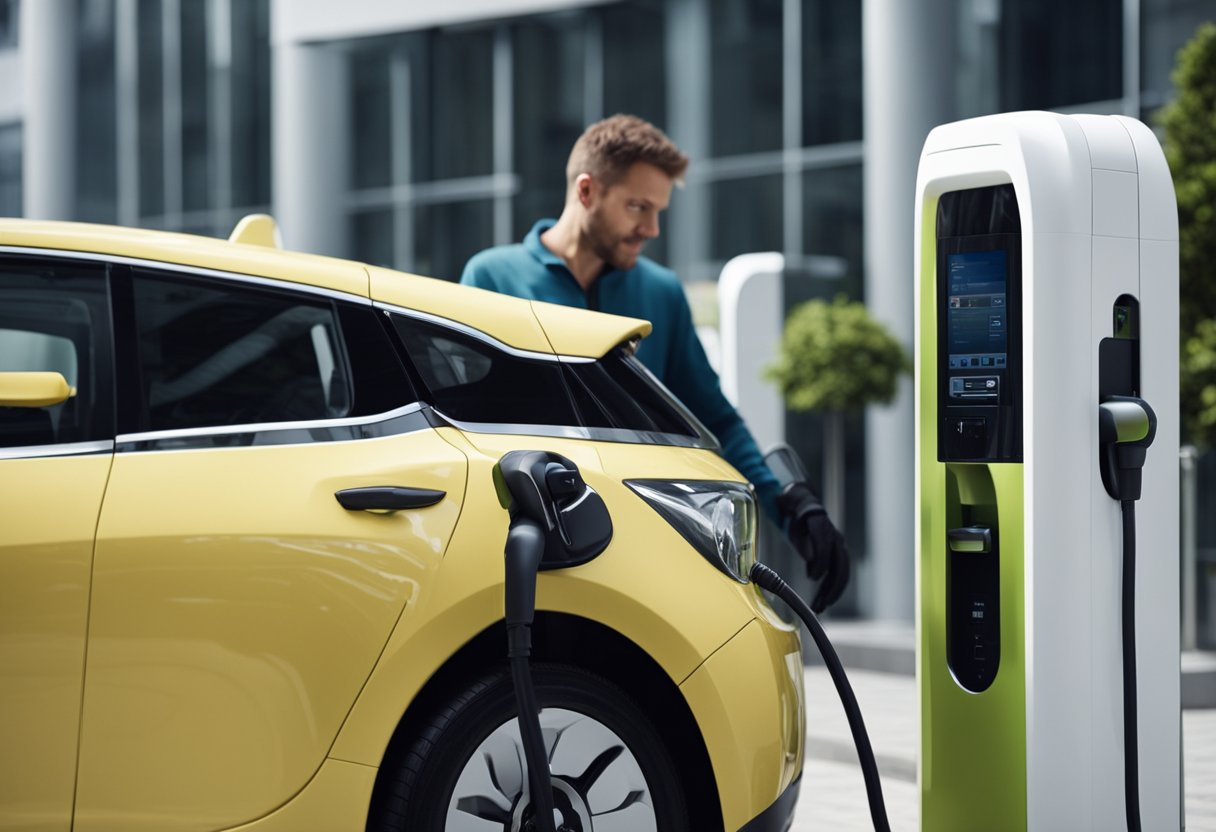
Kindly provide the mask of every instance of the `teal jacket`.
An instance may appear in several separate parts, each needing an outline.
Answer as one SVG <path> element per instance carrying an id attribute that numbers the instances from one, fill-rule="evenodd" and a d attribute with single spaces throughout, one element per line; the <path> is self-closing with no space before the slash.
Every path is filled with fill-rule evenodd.
<path id="1" fill-rule="evenodd" d="M 721 443 L 723 456 L 753 484 L 765 513 L 780 525 L 776 502 L 780 488 L 751 435 L 733 405 L 726 398 L 695 331 L 686 295 L 675 273 L 646 258 L 639 258 L 635 266 L 627 271 L 612 270 L 603 274 L 585 294 L 562 259 L 544 247 L 539 236 L 556 222 L 547 218 L 536 223 L 522 243 L 496 247 L 477 253 L 465 266 L 461 283 L 520 297 L 650 320 L 654 332 L 642 340 L 636 357 L 696 415 Z"/>

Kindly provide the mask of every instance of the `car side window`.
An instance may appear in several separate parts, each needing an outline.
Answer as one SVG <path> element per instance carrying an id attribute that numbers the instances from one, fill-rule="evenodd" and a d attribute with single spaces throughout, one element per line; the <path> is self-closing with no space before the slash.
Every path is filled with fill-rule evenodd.
<path id="1" fill-rule="evenodd" d="M 557 425 L 575 426 L 580 425 L 557 361 L 512 354 L 484 341 L 447 327 L 400 315 L 393 315 L 392 319 L 420 380 L 427 389 L 430 403 L 443 414 L 455 420 L 487 424 Z"/>
<path id="2" fill-rule="evenodd" d="M 232 282 L 159 275 L 141 270 L 134 272 L 131 283 L 141 399 L 139 430 L 152 431 L 334 419 L 350 415 L 352 402 L 350 376 L 334 302 L 322 297 Z"/>
<path id="3" fill-rule="evenodd" d="M 40 446 L 113 439 L 113 390 L 108 291 L 104 267 L 96 264 L 13 257 L 0 261 L 0 372 L 59 372 L 76 393 L 63 403 L 42 407 L 0 407 L 0 447 Z"/>
<path id="4" fill-rule="evenodd" d="M 573 364 L 564 366 L 574 396 L 586 425 L 697 437 L 699 433 L 695 419 L 684 406 L 663 390 L 657 381 L 635 357 L 618 348 L 593 363 Z"/>

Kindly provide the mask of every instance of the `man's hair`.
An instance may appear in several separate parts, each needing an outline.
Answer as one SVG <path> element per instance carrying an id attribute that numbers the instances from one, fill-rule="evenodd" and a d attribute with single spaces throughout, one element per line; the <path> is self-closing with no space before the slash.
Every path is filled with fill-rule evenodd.
<path id="1" fill-rule="evenodd" d="M 586 173 L 605 186 L 610 186 L 619 181 L 634 163 L 643 162 L 656 166 L 675 181 L 680 182 L 689 162 L 688 158 L 661 130 L 645 120 L 631 115 L 617 114 L 590 125 L 575 143 L 568 160 L 566 171 L 568 187 L 572 187 L 579 175 Z"/>

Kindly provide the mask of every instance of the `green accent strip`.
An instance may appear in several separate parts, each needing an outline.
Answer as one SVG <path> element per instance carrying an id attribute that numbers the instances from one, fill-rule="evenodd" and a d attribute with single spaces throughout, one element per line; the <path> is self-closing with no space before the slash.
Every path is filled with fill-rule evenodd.
<path id="1" fill-rule="evenodd" d="M 944 464 L 937 461 L 937 407 L 936 222 L 937 198 L 923 204 L 921 259 L 918 265 L 919 321 L 917 460 L 920 524 L 918 587 L 919 677 L 921 698 L 921 828 L 938 832 L 1027 830 L 1025 687 L 1024 528 L 1023 465 Z M 967 692 L 954 681 L 946 660 L 946 530 L 963 525 L 961 505 L 971 506 L 969 522 L 992 526 L 1000 561 L 1000 662 L 994 683 L 980 695 Z"/>

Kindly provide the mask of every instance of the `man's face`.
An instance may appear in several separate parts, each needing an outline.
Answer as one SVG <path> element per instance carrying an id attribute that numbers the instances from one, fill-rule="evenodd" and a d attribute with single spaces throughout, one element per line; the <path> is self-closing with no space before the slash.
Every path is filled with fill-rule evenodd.
<path id="1" fill-rule="evenodd" d="M 592 180 L 584 202 L 586 213 L 584 232 L 595 253 L 612 268 L 626 271 L 634 266 L 645 243 L 659 235 L 659 216 L 669 205 L 673 180 L 658 167 L 639 161 L 632 165 L 619 181 L 605 188 Z"/>

